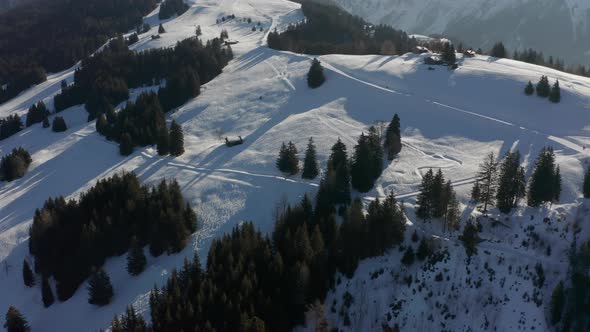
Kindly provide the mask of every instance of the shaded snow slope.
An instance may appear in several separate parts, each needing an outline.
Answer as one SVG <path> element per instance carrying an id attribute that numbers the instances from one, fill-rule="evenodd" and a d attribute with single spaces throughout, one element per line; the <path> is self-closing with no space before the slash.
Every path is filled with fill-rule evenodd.
<path id="1" fill-rule="evenodd" d="M 271 50 L 264 46 L 267 31 L 302 19 L 298 4 L 281 0 L 199 0 L 183 15 L 165 22 L 166 34 L 153 42 L 149 33 L 141 36 L 136 49 L 174 45 L 176 41 L 193 35 L 195 25 L 201 25 L 204 40 L 218 35 L 223 27 L 238 43 L 233 49 L 236 56 L 220 76 L 202 87 L 202 94 L 168 116 L 184 126 L 186 153 L 179 157 L 159 157 L 153 147 L 138 149 L 128 157 L 120 157 L 116 145 L 96 133 L 93 123 L 87 123 L 82 105 L 62 112 L 70 129 L 63 133 L 53 133 L 37 124 L 0 143 L 1 156 L 19 145 L 30 151 L 34 162 L 24 178 L 0 186 L 0 313 L 10 305 L 18 307 L 37 331 L 93 331 L 107 326 L 111 318 L 131 302 L 143 314 L 149 310 L 147 295 L 154 283 L 163 284 L 172 269 L 197 250 L 204 261 L 209 243 L 245 220 L 251 220 L 266 233 L 272 229 L 274 205 L 283 198 L 295 203 L 305 193 L 315 193 L 319 180 L 308 181 L 296 176 L 286 178 L 275 169 L 275 159 L 282 141 L 293 140 L 302 155 L 309 136 L 313 136 L 318 148 L 318 158 L 323 169 L 331 146 L 340 136 L 350 152 L 359 134 L 377 121 L 389 121 L 395 112 L 401 116 L 404 149 L 399 157 L 386 167 L 375 188 L 363 197 L 367 201 L 393 190 L 406 204 L 410 217 L 422 174 L 430 168 L 441 168 L 454 183 L 465 210 L 464 219 L 478 214 L 468 202 L 468 193 L 480 160 L 491 150 L 500 155 L 511 149 L 521 150 L 528 174 L 539 150 L 546 145 L 554 145 L 564 180 L 562 203 L 543 211 L 521 208 L 514 213 L 506 230 L 486 227 L 483 236 L 490 240 L 479 247 L 492 253 L 475 260 L 480 268 L 471 268 L 474 278 L 484 277 L 483 262 L 502 254 L 506 262 L 543 262 L 547 270 L 547 288 L 565 275 L 565 250 L 573 238 L 568 226 L 583 203 L 580 192 L 582 174 L 590 151 L 583 148 L 590 143 L 590 80 L 523 63 L 479 57 L 464 60 L 456 72 L 440 68 L 430 72 L 421 62 L 421 56 L 321 56 L 328 81 L 317 90 L 308 89 L 305 78 L 311 58 L 307 56 Z M 123 170 L 135 171 L 145 183 L 155 183 L 164 178 L 176 178 L 203 225 L 181 254 L 148 259 L 148 270 L 136 278 L 129 277 L 125 270 L 125 256 L 107 259 L 106 268 L 114 284 L 114 304 L 100 308 L 87 304 L 87 294 L 83 286 L 69 301 L 43 309 L 39 285 L 28 290 L 21 280 L 21 263 L 28 256 L 28 230 L 34 211 L 50 196 L 75 197 L 101 179 Z M 409 329 L 440 329 L 440 321 L 429 321 L 420 313 L 433 311 L 432 307 L 453 292 L 450 282 L 440 286 L 438 298 L 422 300 L 409 289 L 393 282 L 396 274 L 405 273 L 396 250 L 389 254 L 363 263 L 352 281 L 344 280 L 328 298 L 326 308 L 348 288 L 358 298 L 381 299 L 372 319 L 358 320 L 360 330 L 377 330 L 390 302 L 401 296 L 411 301 L 400 309 L 398 322 Z M 56 75 L 0 107 L 0 116 L 25 112 L 30 104 L 41 99 L 49 100 L 58 91 L 61 78 L 72 79 L 73 69 Z M 465 277 L 464 251 L 457 241 L 457 234 L 442 234 L 435 224 L 425 225 L 417 222 L 409 227 L 427 235 L 440 235 L 439 244 L 450 249 L 449 276 L 458 286 Z M 498 330 L 512 330 L 523 316 L 544 331 L 543 308 L 520 300 L 522 287 L 504 312 L 498 313 Z M 533 223 L 540 232 L 544 216 L 552 218 L 558 231 L 544 235 L 553 247 L 553 256 L 540 258 L 535 248 L 522 248 L 512 234 L 525 232 L 520 228 Z M 527 80 L 536 81 L 542 74 L 561 81 L 563 102 L 555 105 L 535 97 L 525 97 L 522 91 Z M 482 306 L 476 290 L 447 299 L 448 305 L 458 307 L 466 300 L 477 314 L 458 315 L 454 328 L 480 330 Z M 385 266 L 395 271 L 392 276 L 365 283 L 367 290 L 360 287 L 368 272 Z M 231 14 L 264 24 L 265 32 L 251 32 L 252 25 L 236 19 L 216 25 L 217 18 Z M 507 284 L 520 282 L 521 276 L 507 276 L 507 264 L 494 266 L 498 278 L 506 274 Z M 227 149 L 222 137 L 244 137 L 244 144 Z M 499 286 L 488 286 L 489 292 L 500 295 Z M 359 306 L 356 318 L 372 306 Z M 330 314 L 331 323 L 342 323 L 336 314 Z M 157 27 L 157 11 L 148 17 Z M 518 306 L 518 314 L 507 312 Z M 535 213 L 533 222 L 527 217 Z"/>

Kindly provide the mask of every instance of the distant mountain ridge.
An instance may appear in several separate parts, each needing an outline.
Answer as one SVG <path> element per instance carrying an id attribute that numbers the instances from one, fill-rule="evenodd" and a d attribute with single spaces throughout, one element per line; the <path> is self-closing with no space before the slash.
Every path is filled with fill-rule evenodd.
<path id="1" fill-rule="evenodd" d="M 590 1 L 584 0 L 362 0 L 330 0 L 353 14 L 358 15 L 373 23 L 384 23 L 405 30 L 409 33 L 426 34 L 441 34 L 464 41 L 467 45 L 488 49 L 497 41 L 503 41 L 510 50 L 532 48 L 550 55 L 562 58 L 568 63 L 590 64 Z"/>

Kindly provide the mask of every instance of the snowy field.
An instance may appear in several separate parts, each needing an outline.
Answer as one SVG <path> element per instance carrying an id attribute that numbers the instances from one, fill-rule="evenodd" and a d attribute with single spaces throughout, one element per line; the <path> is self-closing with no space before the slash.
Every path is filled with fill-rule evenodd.
<path id="1" fill-rule="evenodd" d="M 373 190 L 364 196 L 365 202 L 393 191 L 403 200 L 410 219 L 405 245 L 418 246 L 409 239 L 413 231 L 432 239 L 438 248 L 449 251 L 449 258 L 424 271 L 421 264 L 403 267 L 399 250 L 363 262 L 352 280 L 342 277 L 339 285 L 324 303 L 331 323 L 341 322 L 340 309 L 344 292 L 349 291 L 356 300 L 350 308 L 351 331 L 380 330 L 389 313 L 402 330 L 512 330 L 525 329 L 548 330 L 543 314 L 549 292 L 567 271 L 566 251 L 573 240 L 573 223 L 589 220 L 580 187 L 590 150 L 583 147 L 590 146 L 590 79 L 509 60 L 496 60 L 481 56 L 460 60 L 460 68 L 454 72 L 438 66 L 433 72 L 421 63 L 424 55 L 382 56 L 329 55 L 320 57 L 328 81 L 317 90 L 308 89 L 305 78 L 312 57 L 267 49 L 265 45 L 267 32 L 303 18 L 298 4 L 283 0 L 196 0 L 185 14 L 163 22 L 167 32 L 158 40 L 151 39 L 159 23 L 156 10 L 145 19 L 154 27 L 132 47 L 137 50 L 169 46 L 192 35 L 199 24 L 205 40 L 218 36 L 223 28 L 239 43 L 233 46 L 235 57 L 220 76 L 202 87 L 202 94 L 168 116 L 183 125 L 186 151 L 181 157 L 159 157 L 154 148 L 137 149 L 128 157 L 121 157 L 115 144 L 96 133 L 94 122 L 86 123 L 87 114 L 81 105 L 62 112 L 70 129 L 57 134 L 36 124 L 0 142 L 0 156 L 21 145 L 32 153 L 33 162 L 25 177 L 9 183 L 0 183 L 0 313 L 15 304 L 37 331 L 93 331 L 107 326 L 115 313 L 121 313 L 130 302 L 143 314 L 149 309 L 148 293 L 155 283 L 162 284 L 172 270 L 197 249 L 204 262 L 210 242 L 243 221 L 252 221 L 265 232 L 272 230 L 274 206 L 283 198 L 296 203 L 304 193 L 315 193 L 320 179 L 308 181 L 296 176 L 285 178 L 274 166 L 281 142 L 292 140 L 299 148 L 301 159 L 308 138 L 313 136 L 318 148 L 318 158 L 323 169 L 332 145 L 340 137 L 351 152 L 359 134 L 380 121 L 388 123 L 396 112 L 401 116 L 403 149 L 399 157 L 387 166 Z M 107 260 L 106 266 L 116 293 L 112 305 L 100 308 L 87 304 L 87 293 L 82 286 L 70 300 L 43 309 L 40 287 L 27 288 L 22 283 L 21 264 L 28 255 L 28 231 L 34 211 L 50 196 L 76 197 L 98 180 L 124 170 L 133 171 L 146 183 L 155 183 L 164 178 L 176 178 L 189 202 L 194 206 L 202 226 L 182 254 L 148 259 L 148 269 L 138 277 L 130 277 L 125 270 L 125 255 Z M 412 209 L 422 176 L 429 168 L 442 169 L 446 178 L 452 180 L 464 207 L 463 220 L 480 215 L 467 200 L 478 165 L 489 151 L 501 155 L 516 148 L 522 153 L 528 176 L 539 150 L 548 145 L 554 146 L 563 178 L 562 203 L 541 210 L 521 207 L 506 218 L 493 210 L 491 216 L 504 224 L 493 228 L 490 220 L 482 219 L 484 229 L 478 254 L 466 268 L 465 252 L 455 233 L 443 233 L 436 221 L 425 224 L 415 220 Z M 15 113 L 24 115 L 31 104 L 43 99 L 52 110 L 52 96 L 59 91 L 62 78 L 72 82 L 74 68 L 49 76 L 48 80 L 0 106 L 0 117 Z M 522 93 L 527 80 L 536 82 L 542 74 L 561 81 L 563 101 L 556 105 L 536 97 L 527 97 Z M 543 263 L 546 277 L 540 308 L 523 294 L 533 297 L 534 289 L 530 276 L 536 263 Z M 244 144 L 227 149 L 223 137 L 244 137 Z M 530 237 L 532 225 L 542 242 L 522 246 L 522 241 Z M 588 238 L 590 227 L 583 225 L 579 238 Z M 233 13 L 237 18 L 217 24 L 217 20 Z M 418 289 L 418 281 L 427 283 L 431 290 Z M 403 280 L 410 274 L 415 281 L 409 287 Z M 445 272 L 443 281 L 433 281 L 438 272 Z M 550 257 L 544 253 L 547 243 L 553 248 Z M 260 21 L 264 31 L 250 31 Z M 371 273 L 384 269 L 378 277 L 372 278 Z"/>

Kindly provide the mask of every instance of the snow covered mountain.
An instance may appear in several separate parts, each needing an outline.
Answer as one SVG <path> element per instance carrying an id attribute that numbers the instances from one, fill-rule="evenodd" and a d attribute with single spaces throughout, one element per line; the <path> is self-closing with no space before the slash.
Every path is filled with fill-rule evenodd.
<path id="1" fill-rule="evenodd" d="M 504 41 L 508 49 L 532 48 L 543 52 L 547 55 L 557 56 L 564 59 L 569 63 L 590 65 L 590 2 L 585 0 L 362 0 L 332 0 L 343 8 L 374 23 L 384 23 L 417 34 L 439 34 L 460 39 L 472 47 L 488 49 L 497 41 Z"/>
<path id="2" fill-rule="evenodd" d="M 581 241 L 590 237 L 590 203 L 581 196 L 581 183 L 590 152 L 590 79 L 506 59 L 498 60 L 482 56 L 459 58 L 460 68 L 454 72 L 441 67 L 431 71 L 422 61 L 427 55 L 377 56 L 326 55 L 319 58 L 325 69 L 327 82 L 315 91 L 307 88 L 306 78 L 312 56 L 275 51 L 266 47 L 266 33 L 304 19 L 298 4 L 284 0 L 195 0 L 184 15 L 165 21 L 166 33 L 159 39 L 151 39 L 159 23 L 157 9 L 144 19 L 153 26 L 132 48 L 136 50 L 170 46 L 194 34 L 196 24 L 201 26 L 204 40 L 218 36 L 224 28 L 237 43 L 233 47 L 235 57 L 220 76 L 202 87 L 202 94 L 168 116 L 183 126 L 186 152 L 180 157 L 159 157 L 154 147 L 139 148 L 129 157 L 120 157 L 112 143 L 96 132 L 94 122 L 89 123 L 82 105 L 61 111 L 70 129 L 56 134 L 36 124 L 0 142 L 0 156 L 21 145 L 31 152 L 33 162 L 25 177 L 9 183 L 0 182 L 0 314 L 14 304 L 27 318 L 36 331 L 92 331 L 107 327 L 114 314 L 120 314 L 128 303 L 149 318 L 148 295 L 154 284 L 162 285 L 170 274 L 197 250 L 204 263 L 210 243 L 244 221 L 253 221 L 264 233 L 272 230 L 274 205 L 283 197 L 290 202 L 298 202 L 305 193 L 315 194 L 319 181 L 284 176 L 274 166 L 281 141 L 292 141 L 302 150 L 310 136 L 315 138 L 320 165 L 324 168 L 333 143 L 340 137 L 350 151 L 363 131 L 376 122 L 390 120 L 394 113 L 400 114 L 404 147 L 399 157 L 387 166 L 372 192 L 357 195 L 366 203 L 393 190 L 409 214 L 405 246 L 414 245 L 410 237 L 413 232 L 432 241 L 434 247 L 445 254 L 440 261 L 408 267 L 400 263 L 401 252 L 394 248 L 387 255 L 362 262 L 352 280 L 339 275 L 340 281 L 324 303 L 330 324 L 346 331 L 380 331 L 382 324 L 398 324 L 403 331 L 439 330 L 466 331 L 531 329 L 549 331 L 545 311 L 553 287 L 567 276 L 567 251 L 576 237 Z M 20 268 L 24 258 L 28 258 L 28 232 L 34 212 L 50 196 L 76 197 L 99 180 L 124 170 L 135 172 L 144 183 L 154 184 L 165 178 L 176 178 L 203 225 L 180 254 L 155 258 L 148 255 L 147 271 L 133 278 L 125 271 L 125 256 L 108 259 L 105 268 L 113 281 L 115 296 L 111 304 L 101 308 L 89 304 L 82 286 L 70 300 L 43 308 L 40 287 L 24 287 Z M 563 179 L 561 203 L 534 210 L 522 204 L 507 217 L 492 209 L 490 219 L 484 218 L 469 201 L 469 191 L 481 159 L 490 151 L 500 155 L 511 150 L 520 150 L 528 176 L 539 151 L 547 145 L 554 146 Z M 445 176 L 453 182 L 464 210 L 462 220 L 482 217 L 483 229 L 478 253 L 468 266 L 458 232 L 442 232 L 440 225 L 416 220 L 413 209 L 422 176 L 429 168 L 443 169 Z M 16 113 L 23 115 L 31 105 L 43 99 L 50 109 L 62 80 L 72 81 L 75 68 L 51 75 L 48 80 L 0 106 L 0 118 Z M 558 105 L 522 94 L 526 81 L 537 81 L 542 74 L 561 81 L 563 100 Z M 541 264 L 545 272 L 545 282 L 538 288 L 531 280 L 535 264 Z M 246 20 L 217 21 L 230 14 L 260 22 L 264 31 L 254 31 Z M 223 142 L 223 136 L 244 137 L 244 144 L 229 149 Z M 131 91 L 132 98 L 148 88 Z M 344 301 L 349 291 L 354 301 Z"/>

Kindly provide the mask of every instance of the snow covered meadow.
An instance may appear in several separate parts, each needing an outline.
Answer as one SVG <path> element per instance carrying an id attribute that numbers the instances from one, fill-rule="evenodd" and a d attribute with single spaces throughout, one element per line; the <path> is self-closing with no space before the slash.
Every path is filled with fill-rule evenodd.
<path id="1" fill-rule="evenodd" d="M 95 330 L 107 327 L 114 314 L 123 312 L 127 304 L 132 303 L 138 311 L 148 315 L 148 293 L 155 283 L 162 284 L 172 270 L 197 251 L 204 262 L 210 241 L 247 220 L 266 232 L 272 230 L 274 206 L 282 201 L 296 202 L 306 193 L 314 194 L 320 180 L 306 181 L 297 176 L 286 177 L 275 168 L 275 160 L 282 141 L 294 141 L 301 155 L 309 137 L 314 137 L 321 167 L 325 167 L 330 147 L 340 137 L 351 151 L 359 135 L 370 126 L 389 121 L 396 112 L 401 117 L 403 149 L 399 157 L 387 166 L 374 189 L 362 197 L 366 202 L 393 191 L 403 203 L 410 219 L 404 245 L 418 246 L 409 238 L 413 231 L 432 240 L 434 245 L 449 256 L 425 268 L 419 263 L 407 268 L 400 263 L 402 252 L 394 248 L 389 254 L 362 262 L 352 280 L 339 276 L 340 282 L 324 303 L 331 324 L 353 331 L 380 330 L 384 322 L 397 323 L 405 331 L 433 329 L 453 331 L 548 329 L 544 314 L 550 291 L 567 273 L 567 251 L 575 237 L 586 240 L 590 234 L 588 204 L 581 196 L 581 185 L 590 150 L 590 79 L 510 60 L 481 57 L 459 59 L 460 68 L 452 72 L 442 67 L 431 70 L 421 62 L 426 55 L 378 56 L 327 55 L 319 57 L 325 69 L 326 83 L 317 90 L 307 88 L 306 76 L 311 56 L 274 51 L 265 46 L 267 33 L 303 19 L 298 4 L 284 0 L 196 0 L 184 15 L 163 21 L 167 32 L 158 40 L 151 40 L 152 31 L 141 35 L 133 49 L 174 46 L 177 41 L 194 35 L 195 27 L 201 25 L 204 40 L 215 37 L 224 29 L 239 43 L 232 46 L 235 57 L 220 76 L 202 87 L 202 94 L 169 115 L 183 126 L 186 152 L 181 157 L 160 157 L 152 147 L 138 149 L 129 157 L 120 157 L 112 143 L 96 133 L 94 122 L 89 123 L 82 105 L 63 111 L 69 130 L 57 134 L 36 124 L 0 142 L 0 156 L 21 145 L 31 152 L 33 163 L 24 178 L 0 185 L 0 312 L 15 304 L 37 331 L 68 331 Z M 164 178 L 176 178 L 187 200 L 195 207 L 201 227 L 182 254 L 153 258 L 148 255 L 148 269 L 138 277 L 130 277 L 125 270 L 125 256 L 108 259 L 106 267 L 116 291 L 112 305 L 98 308 L 87 303 L 87 292 L 82 288 L 69 300 L 43 309 L 39 286 L 28 288 L 23 285 L 21 271 L 22 259 L 29 259 L 27 240 L 33 213 L 50 196 L 76 197 L 98 180 L 124 170 L 135 172 L 144 183 L 155 183 Z M 512 149 L 521 151 L 528 177 L 538 153 L 545 146 L 554 146 L 563 179 L 561 202 L 538 210 L 521 206 L 506 217 L 493 209 L 489 218 L 481 218 L 483 229 L 479 253 L 466 265 L 466 255 L 456 232 L 444 232 L 436 221 L 425 223 L 415 220 L 413 207 L 422 175 L 431 168 L 443 170 L 446 178 L 453 181 L 464 210 L 462 221 L 482 216 L 469 201 L 469 193 L 479 164 L 489 151 L 501 156 Z M 61 79 L 73 80 L 74 68 L 50 76 L 48 80 L 0 106 L 0 116 L 25 113 L 30 105 L 43 99 L 51 110 L 53 95 L 59 92 Z M 563 101 L 557 105 L 522 93 L 528 80 L 536 82 L 542 74 L 561 81 Z M 546 279 L 539 294 L 544 305 L 534 304 L 535 287 L 532 280 L 536 263 L 542 263 Z M 224 137 L 244 137 L 244 144 L 229 149 L 224 143 Z M 355 299 L 348 309 L 342 311 L 343 296 L 348 290 Z M 156 10 L 145 18 L 155 32 L 159 23 Z M 344 327 L 341 312 L 348 311 L 351 325 Z M 216 23 L 221 17 L 236 14 L 236 19 Z M 250 29 L 259 21 L 264 31 Z M 574 224 L 581 230 L 575 235 Z M 550 244 L 551 256 L 545 253 Z"/>

